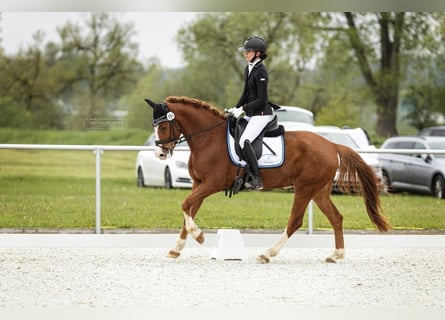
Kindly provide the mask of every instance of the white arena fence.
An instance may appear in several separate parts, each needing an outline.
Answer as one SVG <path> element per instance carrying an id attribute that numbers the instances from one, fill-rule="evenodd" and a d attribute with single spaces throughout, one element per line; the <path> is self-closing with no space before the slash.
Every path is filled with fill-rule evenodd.
<path id="1" fill-rule="evenodd" d="M 96 209 L 95 230 L 96 234 L 101 234 L 101 156 L 104 151 L 138 151 L 145 150 L 154 152 L 155 148 L 154 146 L 124 146 L 102 145 L 63 145 L 41 144 L 0 144 L 0 149 L 27 150 L 58 150 L 81 151 L 93 151 L 96 161 Z M 428 150 L 428 152 L 419 152 L 423 150 L 415 149 L 374 149 L 364 150 L 354 150 L 360 153 L 371 153 L 375 154 L 384 153 L 411 154 L 415 153 L 422 154 L 445 154 L 445 150 Z M 308 207 L 308 234 L 313 234 L 313 202 L 311 201 Z"/>

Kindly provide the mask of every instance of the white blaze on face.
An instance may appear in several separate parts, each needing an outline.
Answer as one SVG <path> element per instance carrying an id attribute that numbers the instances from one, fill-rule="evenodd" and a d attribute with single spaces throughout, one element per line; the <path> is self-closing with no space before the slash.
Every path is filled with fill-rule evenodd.
<path id="1" fill-rule="evenodd" d="M 161 147 L 155 146 L 155 156 L 161 159 L 166 159 L 167 156 L 165 152 L 163 151 Z M 157 126 L 155 127 L 154 128 L 155 136 L 155 140 L 159 140 L 158 130 L 158 126 Z"/>

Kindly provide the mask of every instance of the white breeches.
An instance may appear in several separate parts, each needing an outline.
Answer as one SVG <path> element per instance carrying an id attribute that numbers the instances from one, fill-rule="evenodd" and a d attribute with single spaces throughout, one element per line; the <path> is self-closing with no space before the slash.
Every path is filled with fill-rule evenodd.
<path id="1" fill-rule="evenodd" d="M 245 141 L 253 142 L 258 136 L 268 123 L 273 119 L 274 115 L 260 115 L 262 116 L 258 116 L 246 117 L 248 123 L 245 130 L 241 136 L 239 143 L 241 148 L 244 148 L 244 145 Z"/>

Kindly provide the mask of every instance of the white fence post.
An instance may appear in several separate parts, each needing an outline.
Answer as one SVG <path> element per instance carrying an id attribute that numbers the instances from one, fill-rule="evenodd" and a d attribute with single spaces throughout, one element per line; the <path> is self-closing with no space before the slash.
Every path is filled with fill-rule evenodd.
<path id="1" fill-rule="evenodd" d="M 309 234 L 313 234 L 313 200 L 311 199 L 308 205 L 308 229 L 307 233 Z"/>
<path id="2" fill-rule="evenodd" d="M 95 226 L 96 234 L 100 234 L 101 232 L 101 155 L 103 152 L 103 147 L 99 146 L 94 149 L 94 152 L 96 156 L 96 221 Z"/>

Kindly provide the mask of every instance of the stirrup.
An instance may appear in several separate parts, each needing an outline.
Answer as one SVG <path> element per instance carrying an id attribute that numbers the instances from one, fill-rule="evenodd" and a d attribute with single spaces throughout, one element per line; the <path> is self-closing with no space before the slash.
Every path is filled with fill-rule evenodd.
<path id="1" fill-rule="evenodd" d="M 253 174 L 249 172 L 246 176 L 245 180 L 245 188 L 250 191 L 257 190 L 261 190 L 263 189 L 263 185 L 261 177 L 257 177 L 253 175 Z"/>
<path id="2" fill-rule="evenodd" d="M 255 188 L 255 190 L 259 191 L 263 190 L 263 183 L 261 178 L 259 177 L 257 177 L 254 184 Z"/>

